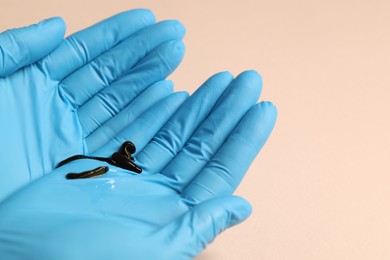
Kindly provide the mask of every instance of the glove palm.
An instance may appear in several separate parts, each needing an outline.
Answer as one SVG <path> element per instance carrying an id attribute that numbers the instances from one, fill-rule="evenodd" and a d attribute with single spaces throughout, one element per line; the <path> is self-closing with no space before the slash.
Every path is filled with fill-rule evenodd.
<path id="1" fill-rule="evenodd" d="M 98 156 L 110 156 L 126 139 L 134 142 L 138 150 L 134 160 L 145 170 L 140 175 L 109 165 L 110 171 L 102 176 L 90 179 L 68 180 L 64 176 L 70 172 L 79 172 L 95 168 L 105 163 L 91 160 L 77 160 L 61 167 L 18 192 L 0 206 L 0 242 L 0 250 L 4 256 L 20 258 L 33 256 L 38 259 L 126 259 L 187 259 L 195 256 L 223 230 L 244 220 L 251 213 L 251 207 L 245 200 L 231 195 L 243 177 L 250 164 L 270 134 L 276 118 L 276 110 L 269 101 L 255 105 L 260 92 L 261 81 L 258 75 L 252 71 L 241 74 L 234 81 L 229 73 L 221 73 L 211 78 L 192 96 L 184 102 L 186 95 L 182 93 L 173 94 L 153 106 L 106 144 L 92 154 Z"/>

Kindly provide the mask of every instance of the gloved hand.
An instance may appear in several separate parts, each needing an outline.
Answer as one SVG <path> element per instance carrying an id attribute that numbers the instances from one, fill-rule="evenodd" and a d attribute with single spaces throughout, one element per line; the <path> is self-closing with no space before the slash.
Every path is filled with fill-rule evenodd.
<path id="1" fill-rule="evenodd" d="M 91 153 L 114 136 L 148 107 L 172 92 L 172 84 L 168 82 L 159 82 L 168 76 L 179 65 L 184 53 L 184 47 L 181 40 L 185 32 L 184 27 L 177 21 L 166 21 L 155 24 L 155 18 L 149 10 L 134 10 L 119 14 L 75 34 L 63 41 L 65 26 L 61 18 L 49 19 L 35 26 L 3 32 L 0 36 L 0 143 L 2 147 L 0 151 L 0 201 L 14 190 L 52 170 L 57 163 L 70 155 Z M 141 98 L 135 99 L 142 91 L 148 91 Z M 109 121 L 120 114 L 121 120 Z"/>
<path id="2" fill-rule="evenodd" d="M 95 168 L 105 163 L 92 160 L 78 160 L 65 165 L 39 179 L 14 194 L 0 205 L 0 259 L 188 259 L 197 255 L 223 230 L 244 220 L 251 212 L 251 205 L 243 199 L 231 195 L 242 179 L 249 166 L 269 136 L 276 118 L 276 109 L 269 101 L 256 104 L 261 88 L 261 79 L 255 71 L 242 72 L 234 81 L 230 73 L 220 73 L 209 79 L 202 87 L 183 103 L 172 117 L 170 116 L 187 96 L 176 92 L 153 106 L 109 142 L 92 154 L 98 156 L 110 156 L 126 139 L 134 142 L 138 151 L 135 155 L 135 161 L 144 169 L 140 175 L 109 165 L 110 171 L 102 176 L 88 179 L 68 180 L 64 176 L 70 172 L 79 172 Z"/>

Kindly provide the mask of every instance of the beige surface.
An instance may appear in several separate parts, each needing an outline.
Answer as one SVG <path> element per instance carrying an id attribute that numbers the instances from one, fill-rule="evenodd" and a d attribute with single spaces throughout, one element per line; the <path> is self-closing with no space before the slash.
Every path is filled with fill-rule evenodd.
<path id="1" fill-rule="evenodd" d="M 42 0 L 20 1 L 0 0 L 1 29 L 24 25 L 55 15 L 61 15 L 66 19 L 69 33 L 122 10 L 140 7 L 152 8 L 159 19 L 178 18 L 187 26 L 187 54 L 184 62 L 171 78 L 176 82 L 176 89 L 192 91 L 208 76 L 216 71 L 227 70 L 237 73 L 245 69 L 258 69 L 264 77 L 263 99 L 274 101 L 280 111 L 275 131 L 237 192 L 253 203 L 254 213 L 247 222 L 226 232 L 213 243 L 199 259 L 390 259 L 390 212 L 389 208 L 390 156 L 390 81 L 389 77 L 390 59 L 390 0 L 292 1 L 285 0 L 269 1 L 242 0 L 238 1 L 152 1 Z"/>

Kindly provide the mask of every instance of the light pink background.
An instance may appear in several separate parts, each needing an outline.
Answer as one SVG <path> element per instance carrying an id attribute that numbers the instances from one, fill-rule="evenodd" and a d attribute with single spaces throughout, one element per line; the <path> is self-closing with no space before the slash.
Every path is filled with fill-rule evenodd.
<path id="1" fill-rule="evenodd" d="M 188 32 L 185 40 L 187 52 L 184 62 L 171 78 L 176 84 L 176 89 L 192 92 L 211 74 L 223 70 L 229 70 L 236 74 L 245 69 L 256 69 L 264 76 L 263 99 L 274 101 L 279 110 L 279 117 L 274 132 L 237 192 L 253 203 L 254 213 L 247 222 L 226 232 L 215 241 L 198 259 L 317 259 L 390 259 L 390 122 L 389 118 L 390 110 L 390 0 L 339 0 L 317 1 L 309 0 L 241 1 L 182 1 L 178 0 L 162 1 L 34 0 L 30 1 L 0 0 L 0 30 L 30 24 L 47 17 L 60 15 L 67 21 L 69 34 L 120 11 L 140 7 L 152 8 L 160 20 L 171 18 L 179 19 L 186 25 Z"/>

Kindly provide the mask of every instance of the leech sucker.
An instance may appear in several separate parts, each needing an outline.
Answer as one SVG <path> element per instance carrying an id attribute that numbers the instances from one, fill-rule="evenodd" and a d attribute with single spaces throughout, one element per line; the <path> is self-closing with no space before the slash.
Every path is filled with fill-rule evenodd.
<path id="1" fill-rule="evenodd" d="M 101 166 L 92 170 L 86 171 L 79 173 L 68 173 L 66 176 L 67 179 L 79 179 L 90 178 L 100 176 L 108 172 L 109 168 L 110 167 L 105 166 Z"/>
<path id="2" fill-rule="evenodd" d="M 134 144 L 133 143 L 129 141 L 125 141 L 122 145 L 119 151 L 122 154 L 129 158 L 129 159 L 132 158 L 131 154 L 134 154 L 136 152 L 136 148 Z"/>

